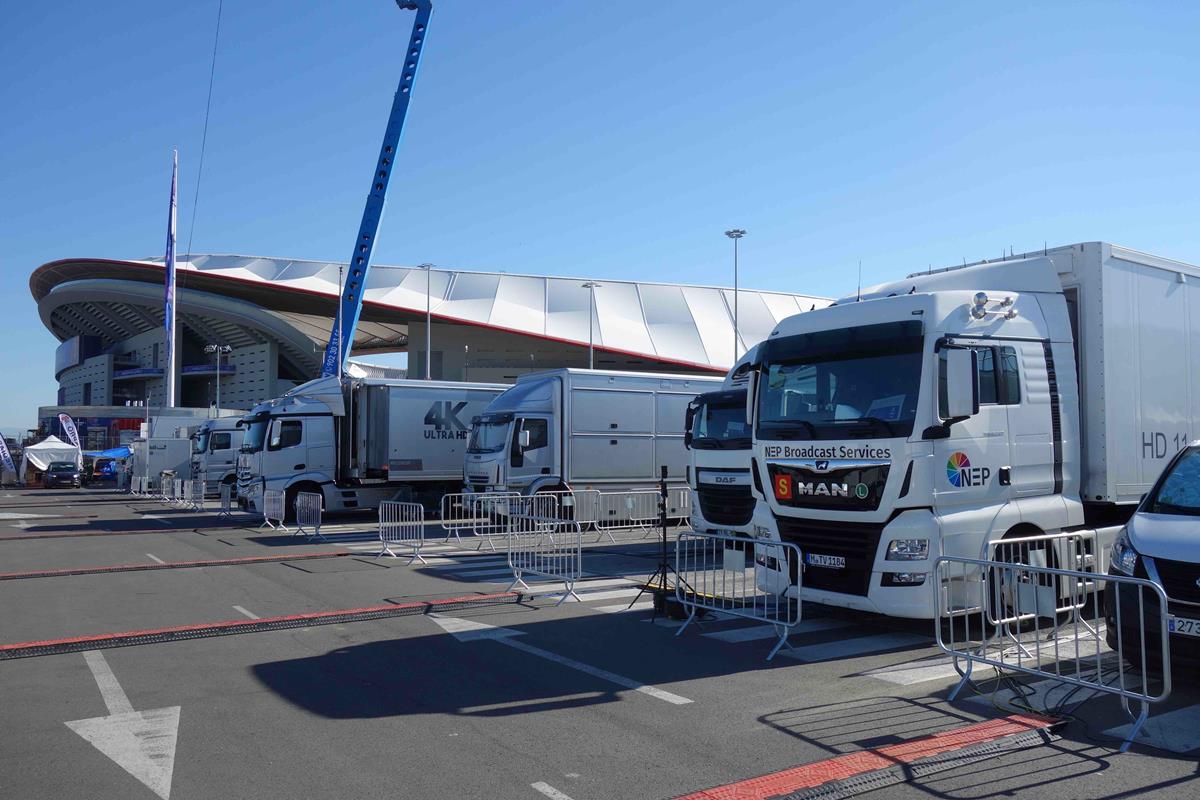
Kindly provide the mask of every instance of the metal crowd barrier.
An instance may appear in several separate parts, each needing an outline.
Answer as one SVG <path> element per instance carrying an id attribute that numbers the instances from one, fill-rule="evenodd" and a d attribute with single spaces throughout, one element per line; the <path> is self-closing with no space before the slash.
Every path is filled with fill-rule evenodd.
<path id="1" fill-rule="evenodd" d="M 802 561 L 800 550 L 792 543 L 771 542 L 728 535 L 681 531 L 675 542 L 676 599 L 689 610 L 689 617 L 675 635 L 682 634 L 701 610 L 723 613 L 772 625 L 779 639 L 766 657 L 769 662 L 786 643 L 791 631 L 802 619 L 801 585 Z"/>
<path id="2" fill-rule="evenodd" d="M 509 587 L 510 592 L 515 587 L 530 588 L 524 581 L 525 575 L 536 575 L 565 583 L 565 591 L 556 606 L 572 596 L 577 602 L 581 599 L 575 591 L 575 583 L 582 578 L 582 528 L 578 520 L 563 519 L 558 497 L 546 494 L 508 498 L 506 542 L 507 561 L 515 579 Z"/>
<path id="3" fill-rule="evenodd" d="M 264 490 L 263 495 L 263 521 L 258 528 L 267 527 L 273 529 L 288 530 L 285 523 L 285 493 L 281 490 Z M 272 521 L 278 522 L 277 526 Z"/>
<path id="4" fill-rule="evenodd" d="M 204 481 L 201 479 L 192 479 L 184 482 L 184 492 L 183 501 L 185 505 L 194 510 L 203 512 L 205 509 L 205 504 Z"/>
<path id="5" fill-rule="evenodd" d="M 604 533 L 620 529 L 641 530 L 651 531 L 657 524 L 659 519 L 659 504 L 660 496 L 657 490 L 648 489 L 617 492 L 604 492 L 599 495 L 596 528 Z"/>
<path id="6" fill-rule="evenodd" d="M 1170 646 L 1167 599 L 1161 586 L 1147 579 L 999 560 L 942 557 L 935 563 L 938 647 L 952 656 L 962 679 L 949 697 L 952 701 L 970 680 L 976 663 L 1001 671 L 1056 681 L 1070 687 L 1118 696 L 1133 724 L 1120 750 L 1126 751 L 1149 716 L 1150 704 L 1164 701 L 1171 692 Z M 1055 598 L 1048 601 L 1045 587 L 1055 588 Z M 1139 714 L 1132 713 L 1129 702 L 1139 703 Z"/>
<path id="7" fill-rule="evenodd" d="M 425 536 L 424 506 L 418 503 L 391 501 L 382 501 L 379 507 L 379 537 L 381 548 L 376 557 L 385 556 L 398 557 L 391 547 L 407 547 L 413 551 L 408 564 L 419 561 L 423 564 L 427 563 L 421 554 Z"/>
<path id="8" fill-rule="evenodd" d="M 233 485 L 228 483 L 222 483 L 219 487 L 219 498 L 220 504 L 218 517 L 232 517 L 233 491 Z"/>
<path id="9" fill-rule="evenodd" d="M 319 493 L 305 492 L 299 492 L 296 496 L 295 509 L 297 527 L 293 535 L 306 535 L 311 540 L 326 541 L 321 532 L 323 496 Z"/>
<path id="10" fill-rule="evenodd" d="M 461 533 L 467 531 L 483 536 L 491 534 L 502 534 L 504 530 L 504 518 L 496 514 L 496 502 L 498 498 L 517 497 L 516 492 L 502 493 L 454 493 L 443 495 L 441 503 L 441 525 L 445 533 L 445 542 L 453 536 L 461 543 Z"/>

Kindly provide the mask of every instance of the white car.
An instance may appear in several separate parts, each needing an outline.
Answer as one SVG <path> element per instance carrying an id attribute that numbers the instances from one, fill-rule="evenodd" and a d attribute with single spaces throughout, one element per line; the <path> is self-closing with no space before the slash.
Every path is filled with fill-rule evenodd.
<path id="1" fill-rule="evenodd" d="M 1150 579 L 1162 587 L 1168 599 L 1168 626 L 1172 664 L 1200 664 L 1200 442 L 1193 442 L 1182 449 L 1167 466 L 1114 543 L 1109 573 Z M 1143 613 L 1139 619 L 1137 589 L 1132 584 L 1121 586 L 1121 645 L 1127 659 L 1137 665 L 1144 630 L 1149 666 L 1156 666 L 1161 652 L 1159 604 L 1155 592 L 1142 591 Z M 1118 648 L 1115 585 L 1110 583 L 1106 591 L 1105 610 L 1108 644 L 1114 649 Z"/>

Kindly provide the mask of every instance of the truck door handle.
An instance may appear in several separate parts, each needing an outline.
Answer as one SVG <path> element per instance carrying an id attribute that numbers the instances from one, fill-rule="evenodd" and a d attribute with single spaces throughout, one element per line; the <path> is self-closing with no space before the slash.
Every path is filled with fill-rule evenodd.
<path id="1" fill-rule="evenodd" d="M 1011 486 L 1011 467 L 1006 466 L 1000 468 L 998 472 L 998 481 L 1001 486 Z"/>
<path id="2" fill-rule="evenodd" d="M 293 469 L 297 470 L 301 470 L 306 468 L 306 464 L 300 463 L 302 464 L 298 464 L 294 465 Z"/>

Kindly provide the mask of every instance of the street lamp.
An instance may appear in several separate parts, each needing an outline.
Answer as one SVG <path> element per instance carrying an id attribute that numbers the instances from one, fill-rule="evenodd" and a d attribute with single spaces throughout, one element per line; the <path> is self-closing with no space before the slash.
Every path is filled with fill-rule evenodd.
<path id="1" fill-rule="evenodd" d="M 216 353 L 216 405 L 217 415 L 220 416 L 221 407 L 220 400 L 221 360 L 221 355 L 231 353 L 232 347 L 228 345 L 220 344 L 207 344 L 204 348 L 204 353 Z"/>
<path id="2" fill-rule="evenodd" d="M 434 265 L 427 263 L 419 265 L 417 268 L 425 271 L 427 278 L 426 292 L 427 296 L 425 363 L 425 380 L 431 380 L 431 272 Z"/>
<path id="3" fill-rule="evenodd" d="M 746 231 L 742 229 L 732 229 L 725 231 L 725 235 L 733 240 L 734 246 L 734 307 L 733 311 L 734 325 L 734 342 L 733 361 L 736 363 L 738 356 L 739 343 L 738 324 L 738 240 L 746 235 Z"/>
<path id="4" fill-rule="evenodd" d="M 603 285 L 594 281 L 589 281 L 582 284 L 581 287 L 589 289 L 589 369 L 594 369 L 594 319 L 595 297 L 595 289 Z"/>

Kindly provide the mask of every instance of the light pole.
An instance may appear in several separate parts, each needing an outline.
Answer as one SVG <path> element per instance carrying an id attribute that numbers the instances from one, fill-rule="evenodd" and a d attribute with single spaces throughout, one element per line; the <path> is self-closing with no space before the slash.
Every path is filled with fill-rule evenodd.
<path id="1" fill-rule="evenodd" d="M 746 231 L 742 229 L 732 229 L 725 231 L 725 235 L 733 240 L 734 248 L 734 307 L 733 311 L 734 331 L 734 340 L 733 361 L 736 363 L 738 357 L 739 343 L 738 320 L 738 240 L 746 235 Z"/>
<path id="2" fill-rule="evenodd" d="M 216 353 L 216 408 L 217 416 L 220 416 L 221 405 L 220 400 L 221 360 L 221 355 L 231 353 L 232 347 L 228 345 L 220 344 L 207 344 L 204 348 L 204 353 Z"/>
<path id="3" fill-rule="evenodd" d="M 603 285 L 594 281 L 588 281 L 580 286 L 589 289 L 589 369 L 594 369 L 594 318 L 595 296 L 595 289 Z"/>
<path id="4" fill-rule="evenodd" d="M 425 380 L 431 380 L 431 272 L 434 265 L 427 263 L 417 266 L 417 268 L 426 271 L 427 281 L 427 302 L 425 356 Z"/>

